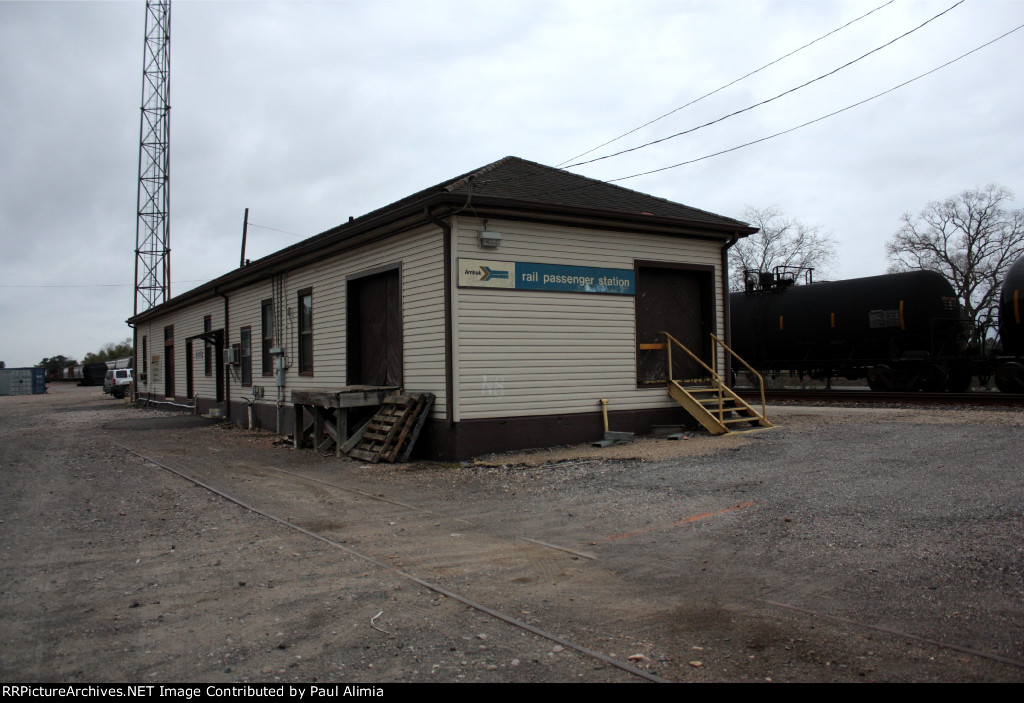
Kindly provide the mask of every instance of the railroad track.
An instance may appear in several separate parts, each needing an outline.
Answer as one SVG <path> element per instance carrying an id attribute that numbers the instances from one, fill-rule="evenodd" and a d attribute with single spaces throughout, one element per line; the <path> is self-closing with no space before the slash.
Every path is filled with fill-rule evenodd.
<path id="1" fill-rule="evenodd" d="M 984 391 L 969 393 L 879 392 L 865 390 L 833 389 L 776 389 L 766 391 L 765 396 L 768 402 L 832 402 L 846 404 L 895 404 L 1020 407 L 1024 406 L 1024 394 L 1012 394 Z M 735 389 L 748 402 L 753 400 L 760 401 L 760 394 L 751 390 Z"/>
<path id="2" fill-rule="evenodd" d="M 477 612 L 527 633 L 532 634 L 641 679 L 657 683 L 669 683 L 670 681 L 637 666 L 586 646 L 578 642 L 488 606 L 462 593 L 443 586 L 437 581 L 419 577 L 410 570 L 390 563 L 384 558 L 373 556 L 369 548 L 356 549 L 344 539 L 340 540 L 330 537 L 318 530 L 305 528 L 293 518 L 285 517 L 277 511 L 264 505 L 264 501 L 244 498 L 212 483 L 201 467 L 188 465 L 180 461 L 154 457 L 135 448 L 113 441 L 113 445 L 200 487 L 240 507 L 364 562 L 384 572 L 388 572 L 437 594 L 458 602 Z M 446 516 L 402 502 L 387 499 L 336 482 L 323 480 L 300 473 L 261 465 L 260 470 L 267 473 L 276 473 L 338 490 L 369 501 L 389 504 L 408 511 L 441 518 Z M 526 541 L 538 546 L 590 560 L 597 559 L 593 555 L 527 537 L 514 536 L 513 539 Z M 448 518 L 475 528 L 475 523 L 459 518 Z"/>

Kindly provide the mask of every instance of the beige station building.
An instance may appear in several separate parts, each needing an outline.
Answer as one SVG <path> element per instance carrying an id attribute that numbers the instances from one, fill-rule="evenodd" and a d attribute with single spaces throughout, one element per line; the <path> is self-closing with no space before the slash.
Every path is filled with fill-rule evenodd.
<path id="1" fill-rule="evenodd" d="M 135 333 L 137 397 L 221 412 L 235 422 L 289 435 L 305 416 L 293 408 L 293 394 L 332 393 L 355 387 L 401 388 L 409 392 L 435 395 L 414 452 L 424 458 L 461 459 L 488 452 L 596 440 L 604 433 L 603 409 L 613 430 L 647 433 L 657 424 L 695 424 L 689 414 L 666 390 L 665 330 L 727 378 L 729 361 L 711 334 L 728 343 L 727 254 L 737 239 L 758 231 L 746 223 L 515 157 L 508 157 L 414 194 L 230 272 L 129 319 Z M 686 359 L 676 362 L 675 375 L 686 374 Z"/>

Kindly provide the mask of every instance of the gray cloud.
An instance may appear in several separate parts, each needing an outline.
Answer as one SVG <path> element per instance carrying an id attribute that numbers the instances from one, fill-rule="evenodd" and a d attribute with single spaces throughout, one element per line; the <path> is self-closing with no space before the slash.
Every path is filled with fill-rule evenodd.
<path id="1" fill-rule="evenodd" d="M 171 207 L 174 292 L 179 292 L 237 266 L 243 208 L 250 207 L 252 222 L 309 236 L 436 182 L 510 154 L 554 165 L 722 85 L 865 12 L 878 2 L 474 2 L 447 2 L 176 2 L 173 9 Z M 24 366 L 56 353 L 80 356 L 130 332 L 122 321 L 131 314 L 137 154 L 144 2 L 0 2 L 0 287 L 0 360 Z M 883 246 L 903 211 L 993 180 L 1024 194 L 1024 167 L 1019 156 L 1024 101 L 1015 76 L 1024 30 L 943 71 L 860 108 L 775 140 L 685 167 L 620 183 L 628 187 L 738 218 L 747 205 L 780 204 L 788 213 L 836 232 L 842 257 L 836 276 L 872 275 L 885 270 Z M 688 137 L 579 169 L 590 177 L 615 178 L 693 158 L 785 129 L 884 90 L 1024 23 L 1021 3 L 966 3 L 920 32 L 813 87 Z M 863 53 L 947 7 L 953 0 L 893 4 L 827 40 L 719 94 L 615 143 L 625 148 L 691 127 L 780 92 Z M 253 227 L 248 252 L 254 259 L 298 240 L 293 235 Z M 123 284 L 119 287 L 31 288 L 13 286 Z"/>

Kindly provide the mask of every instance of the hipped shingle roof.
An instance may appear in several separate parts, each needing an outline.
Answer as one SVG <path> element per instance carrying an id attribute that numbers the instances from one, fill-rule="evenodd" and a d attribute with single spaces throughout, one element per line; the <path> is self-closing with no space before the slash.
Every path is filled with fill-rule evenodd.
<path id="1" fill-rule="evenodd" d="M 592 224 L 605 221 L 629 228 L 648 225 L 688 231 L 682 236 L 697 236 L 693 229 L 718 237 L 744 236 L 758 231 L 743 222 L 626 188 L 509 155 L 492 163 L 420 191 L 246 265 L 139 314 L 127 321 L 132 324 L 181 306 L 201 297 L 213 295 L 320 257 L 394 222 L 445 216 L 457 211 L 475 212 L 474 205 L 526 214 L 544 212 L 545 216 L 584 219 Z"/>

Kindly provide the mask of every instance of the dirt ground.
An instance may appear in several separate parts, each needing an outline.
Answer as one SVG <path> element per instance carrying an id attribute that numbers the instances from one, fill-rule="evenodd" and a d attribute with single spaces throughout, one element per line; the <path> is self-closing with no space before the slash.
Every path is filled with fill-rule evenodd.
<path id="1" fill-rule="evenodd" d="M 719 439 L 693 432 L 688 440 L 647 439 L 602 450 L 578 447 L 490 456 L 462 464 L 369 465 L 282 447 L 268 432 L 246 431 L 184 415 L 129 408 L 94 388 L 54 385 L 46 396 L 0 397 L 0 677 L 5 682 L 401 682 L 1024 681 L 1024 412 L 1013 411 L 777 409 L 778 429 Z"/>

